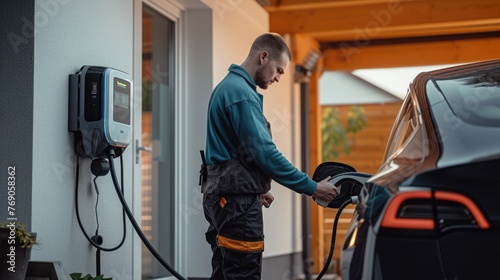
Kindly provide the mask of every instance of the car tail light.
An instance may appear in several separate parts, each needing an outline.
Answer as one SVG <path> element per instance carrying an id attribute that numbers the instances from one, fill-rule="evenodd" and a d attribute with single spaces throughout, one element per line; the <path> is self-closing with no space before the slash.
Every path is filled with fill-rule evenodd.
<path id="1" fill-rule="evenodd" d="M 432 216 L 432 207 L 424 208 L 430 203 L 425 204 L 432 199 L 432 195 L 430 191 L 426 192 L 411 192 L 401 193 L 395 196 L 390 202 L 382 221 L 382 227 L 393 228 L 422 229 L 430 230 L 434 228 L 434 220 Z M 412 215 L 408 215 L 411 211 Z"/>
<path id="2" fill-rule="evenodd" d="M 390 201 L 388 206 L 382 219 L 381 227 L 388 229 L 410 229 L 427 231 L 431 231 L 437 229 L 442 232 L 448 229 L 459 227 L 471 227 L 485 229 L 489 228 L 489 224 L 481 211 L 478 207 L 471 199 L 464 195 L 451 192 L 439 191 L 433 192 L 429 191 L 412 191 L 399 193 Z"/>
<path id="3" fill-rule="evenodd" d="M 469 198 L 461 194 L 449 192 L 439 191 L 434 194 L 436 201 L 447 201 L 454 202 L 459 206 L 451 207 L 445 211 L 443 206 L 441 211 L 438 203 L 438 216 L 439 220 L 463 220 L 472 220 L 478 227 L 482 229 L 486 229 L 490 227 L 488 222 L 481 211 L 475 203 Z M 463 210 L 468 210 L 471 216 L 470 219 L 467 219 L 468 213 Z M 459 208 L 464 207 L 461 209 Z M 448 211 L 453 210 L 455 211 Z"/>

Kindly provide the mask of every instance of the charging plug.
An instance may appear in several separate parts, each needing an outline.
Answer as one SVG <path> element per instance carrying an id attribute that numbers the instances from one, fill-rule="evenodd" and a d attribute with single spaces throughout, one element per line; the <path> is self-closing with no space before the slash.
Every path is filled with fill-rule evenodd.
<path id="1" fill-rule="evenodd" d="M 100 246 L 101 244 L 102 246 L 103 240 L 102 236 L 98 235 L 94 235 L 96 236 L 91 237 L 92 242 L 93 242 L 98 245 Z"/>
<path id="2" fill-rule="evenodd" d="M 359 201 L 359 197 L 357 196 L 351 196 L 351 203 L 353 204 L 357 204 Z"/>
<path id="3" fill-rule="evenodd" d="M 93 175 L 98 176 L 102 176 L 107 175 L 110 169 L 109 161 L 106 159 L 102 158 L 99 158 L 92 160 L 91 167 L 91 171 Z"/>

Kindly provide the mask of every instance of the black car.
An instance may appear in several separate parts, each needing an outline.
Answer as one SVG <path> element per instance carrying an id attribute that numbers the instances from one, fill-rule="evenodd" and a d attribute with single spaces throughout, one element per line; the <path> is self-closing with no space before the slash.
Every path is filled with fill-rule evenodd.
<path id="1" fill-rule="evenodd" d="M 349 187 L 341 186 L 341 195 L 328 205 L 336 208 L 351 197 L 359 196 L 359 201 L 341 251 L 342 280 L 375 279 L 416 279 L 420 280 L 437 279 L 459 280 L 466 279 L 500 279 L 500 59 L 463 65 L 418 74 L 411 84 L 393 127 L 380 170 L 365 182 L 352 180 Z M 333 169 L 335 174 L 355 170 L 336 163 L 325 163 Z"/>

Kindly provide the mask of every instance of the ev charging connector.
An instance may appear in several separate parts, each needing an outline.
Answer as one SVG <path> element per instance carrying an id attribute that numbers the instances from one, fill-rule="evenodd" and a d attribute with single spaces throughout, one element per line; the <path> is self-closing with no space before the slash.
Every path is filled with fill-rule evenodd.
<path id="1" fill-rule="evenodd" d="M 68 130 L 76 134 L 76 151 L 81 157 L 104 158 L 109 149 L 115 149 L 116 156 L 120 156 L 124 149 L 130 144 L 132 136 L 132 119 L 133 85 L 130 76 L 126 73 L 109 67 L 93 66 L 86 66 L 82 67 L 77 73 L 69 75 L 69 115 Z"/>
<path id="2" fill-rule="evenodd" d="M 351 203 L 356 204 L 358 201 L 358 196 L 360 192 L 362 187 L 366 182 L 372 175 L 367 173 L 359 172 L 345 172 L 333 176 L 328 181 L 339 188 L 339 194 L 331 201 L 324 201 L 314 198 L 313 198 L 315 202 L 319 205 L 323 207 L 333 208 L 338 209 L 346 200 L 351 199 Z M 352 183 L 348 186 L 343 186 L 341 185 L 347 182 Z"/>

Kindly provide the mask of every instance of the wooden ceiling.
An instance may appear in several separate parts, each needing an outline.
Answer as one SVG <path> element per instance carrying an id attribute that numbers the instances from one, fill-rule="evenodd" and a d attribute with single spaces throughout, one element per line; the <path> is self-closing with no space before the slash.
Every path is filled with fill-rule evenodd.
<path id="1" fill-rule="evenodd" d="M 295 50 L 306 47 L 318 50 L 322 53 L 324 70 L 350 70 L 364 68 L 406 66 L 457 63 L 496 58 L 500 57 L 500 1 L 496 0 L 257 0 L 269 13 L 270 31 L 282 34 L 290 34 L 295 38 L 302 38 L 291 45 Z M 297 59 L 304 59 L 299 54 Z"/>

